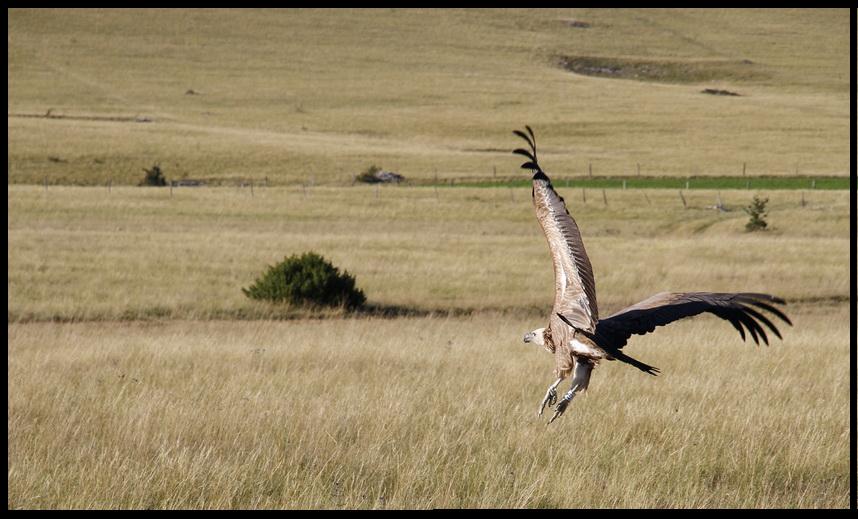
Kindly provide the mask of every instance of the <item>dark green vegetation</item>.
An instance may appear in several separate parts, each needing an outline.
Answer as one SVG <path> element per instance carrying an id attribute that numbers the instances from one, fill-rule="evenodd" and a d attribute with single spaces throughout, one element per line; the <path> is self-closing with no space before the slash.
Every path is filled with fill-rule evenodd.
<path id="1" fill-rule="evenodd" d="M 376 173 L 378 173 L 382 169 L 373 164 L 356 176 L 355 180 L 358 182 L 369 183 L 378 183 L 380 180 L 376 177 Z"/>
<path id="2" fill-rule="evenodd" d="M 343 307 L 351 309 L 360 307 L 365 303 L 366 297 L 362 290 L 355 287 L 355 278 L 346 271 L 342 272 L 317 253 L 309 252 L 299 255 L 289 256 L 276 265 L 272 266 L 248 288 L 241 289 L 251 299 L 267 301 L 274 303 L 287 303 L 300 306 L 314 306 Z"/>
<path id="3" fill-rule="evenodd" d="M 751 204 L 743 209 L 749 214 L 750 218 L 745 227 L 746 231 L 750 232 L 757 231 L 761 231 L 766 229 L 768 225 L 765 219 L 768 215 L 766 208 L 769 198 L 760 198 L 759 196 L 755 195 Z"/>
<path id="4" fill-rule="evenodd" d="M 144 168 L 145 175 L 139 186 L 152 186 L 159 187 L 167 185 L 167 181 L 159 165 L 156 164 L 150 168 Z"/>

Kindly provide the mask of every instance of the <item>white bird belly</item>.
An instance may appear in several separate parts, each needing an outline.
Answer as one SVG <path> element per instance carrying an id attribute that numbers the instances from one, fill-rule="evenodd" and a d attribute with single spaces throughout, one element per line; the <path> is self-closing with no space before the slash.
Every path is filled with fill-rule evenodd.
<path id="1" fill-rule="evenodd" d="M 587 344 L 581 342 L 573 338 L 570 342 L 570 348 L 573 354 L 576 354 L 589 357 L 601 358 L 603 356 L 603 352 Z"/>

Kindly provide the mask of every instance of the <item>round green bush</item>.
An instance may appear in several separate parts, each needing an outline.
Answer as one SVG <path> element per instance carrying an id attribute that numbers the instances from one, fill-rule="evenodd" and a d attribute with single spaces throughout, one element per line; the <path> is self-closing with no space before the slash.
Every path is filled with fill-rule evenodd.
<path id="1" fill-rule="evenodd" d="M 313 306 L 343 306 L 350 309 L 362 306 L 367 300 L 362 290 L 355 288 L 355 279 L 345 271 L 341 274 L 339 270 L 321 256 L 312 252 L 299 255 L 293 255 L 276 265 L 272 266 L 248 288 L 242 288 L 243 294 L 252 299 L 281 303 L 285 302 L 296 305 Z"/>

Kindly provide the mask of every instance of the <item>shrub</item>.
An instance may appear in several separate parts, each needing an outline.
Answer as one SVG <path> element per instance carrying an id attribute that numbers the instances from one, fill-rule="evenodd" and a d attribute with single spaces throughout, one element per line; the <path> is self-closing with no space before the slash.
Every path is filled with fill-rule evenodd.
<path id="1" fill-rule="evenodd" d="M 146 174 L 143 180 L 139 185 L 142 186 L 166 186 L 167 182 L 159 165 L 157 164 L 152 167 L 153 168 L 143 170 Z"/>
<path id="2" fill-rule="evenodd" d="M 242 290 L 247 297 L 257 300 L 264 300 L 276 303 L 288 303 L 296 305 L 343 306 L 350 309 L 362 306 L 366 300 L 364 293 L 355 287 L 355 279 L 345 271 L 341 274 L 339 270 L 321 256 L 312 252 L 299 255 L 293 255 L 276 265 L 270 266 L 267 272 L 257 279 L 253 285 Z"/>
<path id="3" fill-rule="evenodd" d="M 767 226 L 765 218 L 768 214 L 766 211 L 766 205 L 768 202 L 768 198 L 762 199 L 755 195 L 751 204 L 743 209 L 751 216 L 745 227 L 746 231 L 751 232 L 759 230 L 765 230 Z"/>
<path id="4" fill-rule="evenodd" d="M 375 175 L 382 170 L 373 164 L 368 167 L 367 169 L 362 172 L 356 177 L 356 181 L 360 182 L 369 183 L 377 183 L 381 180 Z"/>

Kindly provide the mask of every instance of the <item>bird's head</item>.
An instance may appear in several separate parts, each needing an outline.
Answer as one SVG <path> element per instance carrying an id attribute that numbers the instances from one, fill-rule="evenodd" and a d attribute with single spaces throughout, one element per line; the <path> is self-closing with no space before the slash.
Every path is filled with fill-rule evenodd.
<path id="1" fill-rule="evenodd" d="M 534 343 L 541 346 L 545 346 L 545 328 L 540 328 L 524 334 L 523 341 L 526 343 Z"/>

